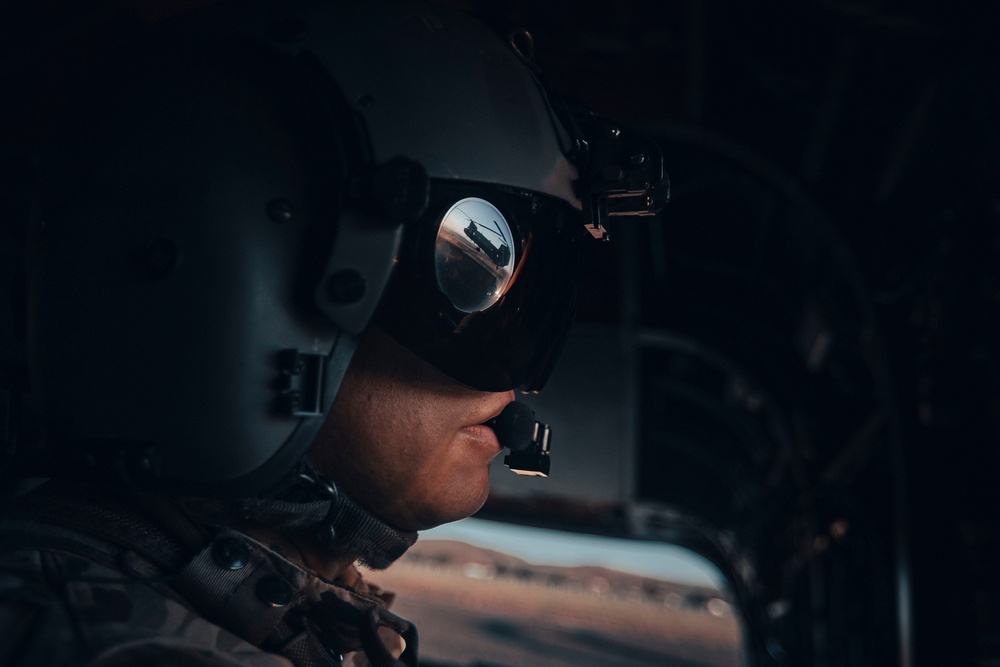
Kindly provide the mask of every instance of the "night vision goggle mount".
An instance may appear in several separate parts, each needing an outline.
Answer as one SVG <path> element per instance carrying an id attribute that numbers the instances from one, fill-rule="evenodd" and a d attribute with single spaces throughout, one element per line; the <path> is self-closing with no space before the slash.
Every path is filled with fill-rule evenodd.
<path id="1" fill-rule="evenodd" d="M 609 239 L 605 224 L 609 218 L 657 215 L 669 201 L 670 193 L 669 179 L 664 169 L 662 151 L 655 142 L 594 113 L 588 113 L 575 119 L 579 134 L 575 143 L 575 159 L 581 170 L 578 195 L 583 203 L 584 222 L 590 234 L 597 239 Z"/>

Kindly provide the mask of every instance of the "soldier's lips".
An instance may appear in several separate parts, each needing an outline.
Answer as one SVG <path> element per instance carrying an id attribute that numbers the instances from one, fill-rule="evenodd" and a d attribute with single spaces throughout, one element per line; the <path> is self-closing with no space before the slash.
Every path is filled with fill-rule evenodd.
<path id="1" fill-rule="evenodd" d="M 478 450 L 482 450 L 484 454 L 488 454 L 491 459 L 501 451 L 501 447 L 497 437 L 494 431 L 491 427 L 484 424 L 478 424 L 463 427 L 460 432 L 470 443 L 474 447 Z"/>

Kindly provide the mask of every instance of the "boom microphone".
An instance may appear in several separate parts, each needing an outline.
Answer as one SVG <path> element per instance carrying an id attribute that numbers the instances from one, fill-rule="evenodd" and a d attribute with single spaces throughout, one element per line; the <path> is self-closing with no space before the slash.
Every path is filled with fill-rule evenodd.
<path id="1" fill-rule="evenodd" d="M 486 422 L 494 431 L 501 446 L 508 448 L 513 452 L 520 451 L 527 448 L 531 443 L 534 426 L 534 411 L 522 402 L 510 402 L 498 416 Z"/>
<path id="2" fill-rule="evenodd" d="M 504 462 L 507 467 L 519 475 L 548 477 L 550 466 L 550 451 L 551 431 L 548 426 L 534 420 L 534 411 L 522 403 L 512 402 L 495 418 L 485 423 L 493 428 L 501 445 L 510 449 L 511 453 L 505 456 Z"/>

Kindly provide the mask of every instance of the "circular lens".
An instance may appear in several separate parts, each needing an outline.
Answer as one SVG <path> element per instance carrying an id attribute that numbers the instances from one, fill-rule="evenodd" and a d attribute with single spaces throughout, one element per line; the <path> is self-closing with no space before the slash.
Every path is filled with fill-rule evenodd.
<path id="1" fill-rule="evenodd" d="M 495 303 L 505 291 L 513 273 L 515 260 L 512 233 L 506 220 L 497 208 L 485 200 L 477 198 L 465 198 L 451 206 L 441 221 L 435 244 L 435 269 L 439 288 L 458 310 L 469 313 L 485 310 Z"/>

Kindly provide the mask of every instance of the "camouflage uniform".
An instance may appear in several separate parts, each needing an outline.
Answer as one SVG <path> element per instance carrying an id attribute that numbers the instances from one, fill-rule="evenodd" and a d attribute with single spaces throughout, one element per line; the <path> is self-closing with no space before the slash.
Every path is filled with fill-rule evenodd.
<path id="1" fill-rule="evenodd" d="M 135 499 L 46 494 L 21 500 L 0 516 L 0 665 L 178 665 L 287 667 L 291 665 L 416 665 L 416 634 L 411 624 L 386 610 L 392 596 L 364 583 L 352 565 L 332 584 L 243 533 L 223 526 L 205 526 L 163 499 L 144 498 L 142 510 L 130 504 Z"/>

